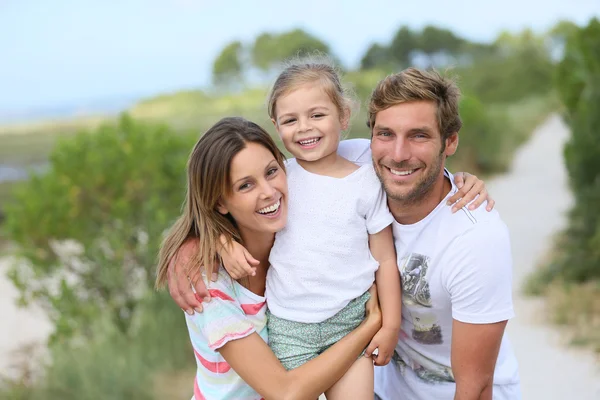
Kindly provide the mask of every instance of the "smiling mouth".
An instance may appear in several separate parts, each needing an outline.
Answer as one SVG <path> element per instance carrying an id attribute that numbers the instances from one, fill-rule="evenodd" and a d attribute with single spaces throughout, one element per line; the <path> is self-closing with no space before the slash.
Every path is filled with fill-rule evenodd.
<path id="1" fill-rule="evenodd" d="M 321 139 L 320 137 L 316 137 L 314 138 L 310 138 L 298 141 L 297 143 L 298 143 L 302 146 L 311 146 L 317 144 Z"/>
<path id="2" fill-rule="evenodd" d="M 393 168 L 386 167 L 390 172 L 392 174 L 396 176 L 409 176 L 411 175 L 419 169 L 402 170 L 392 169 Z"/>
<path id="3" fill-rule="evenodd" d="M 281 203 L 281 199 L 274 204 L 270 206 L 268 206 L 258 210 L 257 212 L 262 215 L 273 215 L 277 213 L 280 207 Z"/>

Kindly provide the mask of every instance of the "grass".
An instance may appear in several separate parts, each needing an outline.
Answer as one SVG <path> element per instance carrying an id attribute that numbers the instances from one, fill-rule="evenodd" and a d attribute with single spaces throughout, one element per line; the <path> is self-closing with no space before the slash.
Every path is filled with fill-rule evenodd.
<path id="1" fill-rule="evenodd" d="M 600 281 L 594 281 L 583 283 L 570 283 L 558 280 L 551 283 L 545 290 L 546 307 L 548 312 L 547 317 L 553 323 L 565 327 L 572 345 L 589 348 L 600 355 Z"/>
<path id="2" fill-rule="evenodd" d="M 540 262 L 537 270 L 526 279 L 523 289 L 524 293 L 531 296 L 542 296 L 545 301 L 545 313 L 544 318 L 550 323 L 562 327 L 571 345 L 591 349 L 600 356 L 600 280 L 594 280 L 582 283 L 565 281 L 562 277 L 556 277 L 555 271 L 559 266 L 565 241 L 568 239 L 563 232 L 555 236 L 553 248 Z"/>

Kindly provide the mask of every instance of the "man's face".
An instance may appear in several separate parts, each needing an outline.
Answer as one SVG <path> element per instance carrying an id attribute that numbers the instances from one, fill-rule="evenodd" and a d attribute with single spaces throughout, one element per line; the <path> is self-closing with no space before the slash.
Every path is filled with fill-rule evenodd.
<path id="1" fill-rule="evenodd" d="M 396 105 L 377 113 L 372 133 L 371 147 L 374 167 L 377 174 L 385 189 L 387 196 L 392 200 L 405 204 L 411 204 L 420 200 L 431 191 L 432 187 L 439 179 L 443 179 L 443 170 L 446 157 L 455 153 L 458 142 L 458 135 L 454 134 L 446 140 L 446 146 L 444 151 L 436 117 L 436 104 L 431 101 L 414 101 Z"/>

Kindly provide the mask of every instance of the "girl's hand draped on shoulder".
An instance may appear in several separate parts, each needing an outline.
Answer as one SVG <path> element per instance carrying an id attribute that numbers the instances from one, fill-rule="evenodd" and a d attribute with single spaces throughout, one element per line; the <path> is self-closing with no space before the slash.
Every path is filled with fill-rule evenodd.
<path id="1" fill-rule="evenodd" d="M 260 264 L 259 260 L 254 259 L 244 246 L 233 240 L 229 242 L 222 236 L 220 239 L 222 245 L 218 253 L 222 260 L 222 264 L 232 278 L 237 280 L 247 276 L 254 276 L 256 272 L 256 266 Z"/>

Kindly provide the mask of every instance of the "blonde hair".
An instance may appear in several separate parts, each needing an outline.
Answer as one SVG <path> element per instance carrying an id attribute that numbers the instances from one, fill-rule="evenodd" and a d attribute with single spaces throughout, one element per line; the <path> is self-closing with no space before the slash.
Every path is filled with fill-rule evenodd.
<path id="1" fill-rule="evenodd" d="M 388 76 L 380 81 L 372 93 L 368 107 L 368 116 L 367 127 L 373 129 L 377 113 L 395 105 L 406 102 L 423 100 L 435 102 L 437 110 L 437 118 L 438 126 L 443 142 L 454 133 L 458 132 L 462 126 L 459 111 L 460 90 L 453 80 L 442 77 L 437 71 L 425 71 L 414 68 L 408 68 L 399 73 Z"/>
<path id="2" fill-rule="evenodd" d="M 284 169 L 284 156 L 278 148 L 269 134 L 257 124 L 239 117 L 231 117 L 222 119 L 210 128 L 198 141 L 190 154 L 187 166 L 187 192 L 182 214 L 170 229 L 161 246 L 157 270 L 156 288 L 160 288 L 165 285 L 170 261 L 175 257 L 182 244 L 189 238 L 199 238 L 198 253 L 187 268 L 204 266 L 205 275 L 211 276 L 217 255 L 217 246 L 220 245 L 219 239 L 223 234 L 228 241 L 235 240 L 242 241 L 235 222 L 231 216 L 221 214 L 216 208 L 221 197 L 231 195 L 230 171 L 232 159 L 250 142 L 260 144 L 271 152 L 280 166 Z"/>
<path id="3" fill-rule="evenodd" d="M 349 122 L 351 117 L 357 110 L 360 103 L 355 100 L 354 94 L 350 87 L 343 84 L 340 73 L 330 58 L 321 54 L 317 54 L 304 57 L 291 59 L 284 63 L 284 67 L 282 71 L 276 79 L 269 93 L 267 103 L 268 114 L 271 119 L 276 120 L 277 118 L 276 112 L 277 100 L 282 96 L 286 95 L 304 85 L 314 83 L 319 83 L 325 92 L 336 107 L 340 120 L 345 119 Z"/>

